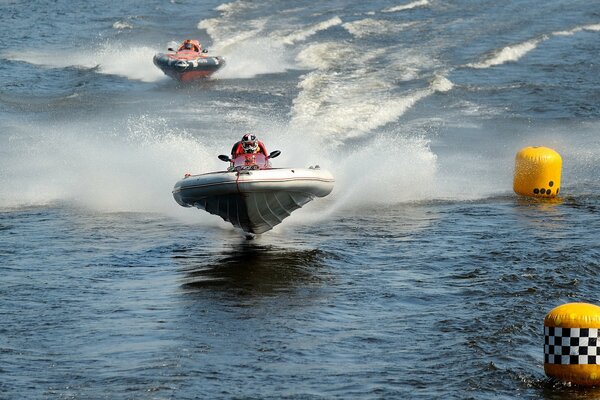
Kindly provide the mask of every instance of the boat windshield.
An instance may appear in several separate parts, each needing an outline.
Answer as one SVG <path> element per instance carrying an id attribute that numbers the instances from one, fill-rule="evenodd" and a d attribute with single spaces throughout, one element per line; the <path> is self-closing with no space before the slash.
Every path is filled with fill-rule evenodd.
<path id="1" fill-rule="evenodd" d="M 254 154 L 243 154 L 237 157 L 233 161 L 233 167 L 237 169 L 265 169 L 270 167 L 267 157 L 261 153 Z"/>

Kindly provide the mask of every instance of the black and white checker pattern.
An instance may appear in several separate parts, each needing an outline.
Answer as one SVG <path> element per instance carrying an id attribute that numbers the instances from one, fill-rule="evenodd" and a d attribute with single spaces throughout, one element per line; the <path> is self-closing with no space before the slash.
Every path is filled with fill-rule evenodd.
<path id="1" fill-rule="evenodd" d="M 575 364 L 600 364 L 600 353 L 598 347 L 598 328 L 568 328 L 548 327 L 544 326 L 545 343 L 544 350 L 544 363 L 568 365 Z"/>

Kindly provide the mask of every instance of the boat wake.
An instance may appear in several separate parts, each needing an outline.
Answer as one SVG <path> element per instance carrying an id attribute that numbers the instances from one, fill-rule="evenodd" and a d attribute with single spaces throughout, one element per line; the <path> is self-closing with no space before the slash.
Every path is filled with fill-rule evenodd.
<path id="1" fill-rule="evenodd" d="M 402 5 L 395 6 L 382 10 L 382 12 L 391 13 L 409 10 L 420 7 L 425 7 L 429 5 L 429 1 L 427 0 L 418 0 L 413 2 Z"/>
<path id="2" fill-rule="evenodd" d="M 595 32 L 600 32 L 600 23 L 598 24 L 594 24 L 586 25 L 574 28 L 570 30 L 554 32 L 553 35 L 562 36 L 570 36 L 580 32 L 586 31 Z"/>
<path id="3" fill-rule="evenodd" d="M 307 129 L 317 132 L 324 137 L 326 141 L 335 145 L 350 139 L 364 136 L 388 124 L 396 121 L 417 103 L 434 94 L 446 92 L 452 89 L 453 85 L 446 77 L 439 75 L 421 75 L 421 70 L 429 66 L 433 63 L 422 56 L 408 51 L 399 56 L 403 59 L 402 65 L 391 63 L 377 67 L 369 67 L 377 63 L 378 59 L 385 57 L 384 51 L 377 50 L 362 52 L 356 47 L 349 44 L 319 43 L 309 46 L 298 55 L 298 60 L 306 66 L 314 70 L 302 76 L 298 86 L 302 90 L 293 101 L 291 127 L 296 130 Z M 399 81 L 419 81 L 419 87 L 411 90 L 399 90 Z"/>
<path id="4" fill-rule="evenodd" d="M 538 47 L 539 44 L 549 38 L 548 36 L 544 36 L 538 39 L 534 39 L 521 43 L 515 45 L 507 46 L 495 52 L 488 58 L 480 62 L 467 64 L 469 67 L 481 69 L 488 68 L 510 62 L 518 61 L 520 59 L 528 53 Z"/>
<path id="5" fill-rule="evenodd" d="M 300 68 L 294 56 L 298 53 L 297 45 L 320 32 L 342 24 L 342 20 L 338 16 L 305 25 L 290 26 L 286 24 L 278 26 L 276 20 L 262 16 L 255 19 L 241 18 L 241 14 L 250 12 L 249 5 L 236 2 L 223 5 L 216 9 L 222 13 L 219 17 L 202 20 L 198 24 L 198 28 L 206 31 L 213 41 L 211 48 L 223 56 L 228 61 L 228 66 L 217 74 L 220 79 L 248 79 L 264 74 L 282 73 L 288 70 Z"/>
<path id="6" fill-rule="evenodd" d="M 482 61 L 467 64 L 468 67 L 482 69 L 504 64 L 508 62 L 515 62 L 519 60 L 527 54 L 538 47 L 541 43 L 550 39 L 554 36 L 571 36 L 578 33 L 587 31 L 592 32 L 600 32 L 600 24 L 593 24 L 577 27 L 569 30 L 552 32 L 553 33 L 512 45 L 506 46 L 494 52 L 488 57 Z"/>
<path id="7" fill-rule="evenodd" d="M 415 26 L 415 22 L 400 23 L 393 21 L 382 20 L 371 18 L 364 19 L 345 23 L 342 26 L 352 35 L 357 38 L 363 38 L 373 36 L 381 37 L 384 36 L 392 36 L 400 32 Z"/>

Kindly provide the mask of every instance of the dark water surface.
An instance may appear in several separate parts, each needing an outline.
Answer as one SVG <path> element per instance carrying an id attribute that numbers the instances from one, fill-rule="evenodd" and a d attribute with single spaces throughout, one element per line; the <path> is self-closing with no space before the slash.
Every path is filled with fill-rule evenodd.
<path id="1" fill-rule="evenodd" d="M 60 207 L 14 210 L 0 214 L 3 239 L 2 318 L 10 323 L 2 326 L 3 391 L 10 398 L 200 398 L 212 397 L 271 398 L 291 397 L 426 398 L 452 397 L 461 398 L 572 398 L 574 389 L 552 390 L 552 384 L 544 377 L 541 328 L 544 315 L 556 304 L 584 299 L 581 293 L 593 293 L 599 282 L 596 272 L 600 250 L 589 245 L 589 237 L 600 235 L 599 198 L 571 199 L 555 204 L 495 197 L 486 201 L 408 204 L 369 211 L 376 217 L 338 215 L 319 227 L 299 225 L 292 231 L 248 241 L 230 231 L 183 224 L 152 214 L 97 214 Z"/>

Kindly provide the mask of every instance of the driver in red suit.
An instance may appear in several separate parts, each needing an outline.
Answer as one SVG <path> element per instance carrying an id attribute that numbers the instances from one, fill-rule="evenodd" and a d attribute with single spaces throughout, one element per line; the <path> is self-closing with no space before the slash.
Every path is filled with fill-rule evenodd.
<path id="1" fill-rule="evenodd" d="M 200 52 L 202 49 L 202 47 L 198 40 L 194 40 L 187 39 L 179 46 L 178 51 L 189 51 Z"/>
<path id="2" fill-rule="evenodd" d="M 231 151 L 232 157 L 230 158 L 234 159 L 239 156 L 243 154 L 252 154 L 263 153 L 267 158 L 268 156 L 267 149 L 263 143 L 257 139 L 255 135 L 250 133 L 246 133 L 239 142 L 235 143 Z"/>

